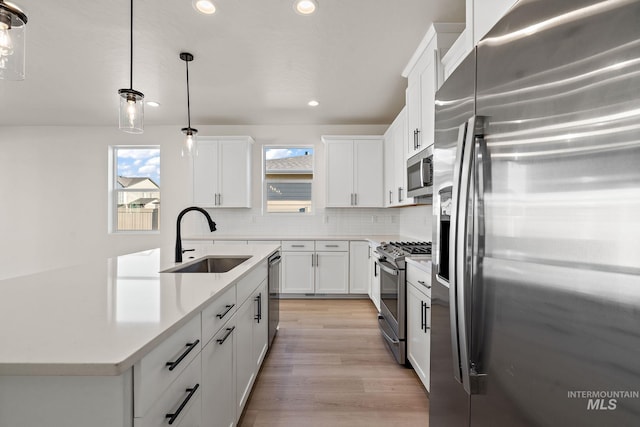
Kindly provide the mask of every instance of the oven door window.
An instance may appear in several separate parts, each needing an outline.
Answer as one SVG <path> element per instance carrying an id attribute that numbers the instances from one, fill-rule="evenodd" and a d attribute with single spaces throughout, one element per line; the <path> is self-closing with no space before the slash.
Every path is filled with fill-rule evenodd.
<path id="1" fill-rule="evenodd" d="M 388 263 L 381 264 L 385 267 L 380 269 L 380 274 L 381 280 L 380 284 L 381 288 L 381 300 L 392 315 L 396 322 L 398 318 L 398 276 L 389 273 L 386 269 L 393 269 L 393 267 Z"/>

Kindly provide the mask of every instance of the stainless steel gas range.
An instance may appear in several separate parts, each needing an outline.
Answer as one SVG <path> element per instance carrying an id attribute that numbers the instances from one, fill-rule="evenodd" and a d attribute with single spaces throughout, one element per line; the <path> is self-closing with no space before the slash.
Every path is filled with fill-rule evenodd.
<path id="1" fill-rule="evenodd" d="M 399 364 L 406 364 L 406 262 L 405 257 L 431 259 L 431 242 L 383 242 L 376 250 L 380 257 L 376 264 L 380 270 L 380 312 L 378 316 L 379 327 L 383 336 Z"/>

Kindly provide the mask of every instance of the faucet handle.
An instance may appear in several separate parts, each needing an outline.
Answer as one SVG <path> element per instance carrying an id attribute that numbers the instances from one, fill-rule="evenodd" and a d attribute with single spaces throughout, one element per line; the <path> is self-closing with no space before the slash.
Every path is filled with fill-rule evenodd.
<path id="1" fill-rule="evenodd" d="M 183 249 L 182 251 L 183 255 L 186 251 L 187 252 L 195 251 L 195 248 L 191 248 L 193 249 Z"/>

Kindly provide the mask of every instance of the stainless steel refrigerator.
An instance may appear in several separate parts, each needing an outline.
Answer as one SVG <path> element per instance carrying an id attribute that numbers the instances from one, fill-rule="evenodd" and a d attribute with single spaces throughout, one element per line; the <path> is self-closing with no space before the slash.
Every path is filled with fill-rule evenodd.
<path id="1" fill-rule="evenodd" d="M 640 1 L 521 0 L 484 38 L 437 92 L 434 155 L 434 208 L 430 427 L 605 426 L 640 426 Z"/>

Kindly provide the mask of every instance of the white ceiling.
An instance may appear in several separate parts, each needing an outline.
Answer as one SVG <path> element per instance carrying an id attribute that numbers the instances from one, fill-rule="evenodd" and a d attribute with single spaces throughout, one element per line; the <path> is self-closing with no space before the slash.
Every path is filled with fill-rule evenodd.
<path id="1" fill-rule="evenodd" d="M 195 60 L 189 64 L 191 97 L 192 126 L 230 124 L 389 124 L 403 106 L 406 80 L 399 75 L 432 22 L 464 22 L 464 0 L 319 0 L 319 10 L 315 15 L 306 17 L 293 13 L 292 0 L 216 0 L 217 14 L 206 16 L 195 11 L 190 0 L 134 0 L 134 88 L 144 93 L 145 99 L 161 102 L 160 108 L 145 107 L 145 125 L 186 124 L 186 85 L 185 66 L 178 56 L 181 51 L 193 52 Z M 118 126 L 118 88 L 129 88 L 129 1 L 62 0 L 58 1 L 14 0 L 28 13 L 26 78 L 23 82 L 0 81 L 0 125 L 91 125 Z M 321 105 L 314 108 L 306 106 L 310 99 L 317 99 Z"/>

